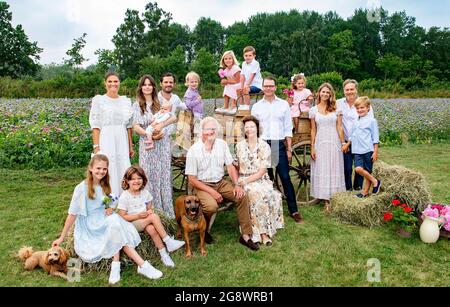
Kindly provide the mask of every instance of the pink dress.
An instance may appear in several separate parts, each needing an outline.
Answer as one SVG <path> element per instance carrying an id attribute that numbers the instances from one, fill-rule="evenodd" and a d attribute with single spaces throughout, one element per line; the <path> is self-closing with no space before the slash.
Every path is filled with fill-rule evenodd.
<path id="1" fill-rule="evenodd" d="M 302 91 L 294 90 L 293 104 L 291 107 L 291 117 L 300 117 L 300 112 L 308 112 L 310 109 L 309 102 L 306 100 L 309 95 L 311 95 L 311 91 L 308 89 L 303 89 Z"/>
<path id="2" fill-rule="evenodd" d="M 237 90 L 241 88 L 241 84 L 240 83 L 238 79 L 236 84 L 230 84 L 225 86 L 224 89 L 223 96 L 227 96 L 233 99 L 237 99 L 238 98 L 237 94 Z M 227 74 L 226 76 L 229 77 L 233 77 L 236 72 L 240 72 L 241 70 L 239 66 L 235 65 L 233 65 L 231 69 L 225 69 L 225 70 Z"/>
<path id="3" fill-rule="evenodd" d="M 318 112 L 317 106 L 314 106 L 309 113 L 310 119 L 315 119 L 316 127 L 315 149 L 316 153 L 316 160 L 311 160 L 311 194 L 314 198 L 329 200 L 334 193 L 346 191 L 344 175 L 344 171 L 343 154 L 341 150 L 341 144 L 337 130 L 337 116 L 343 112 L 339 109 L 326 115 L 324 115 Z"/>

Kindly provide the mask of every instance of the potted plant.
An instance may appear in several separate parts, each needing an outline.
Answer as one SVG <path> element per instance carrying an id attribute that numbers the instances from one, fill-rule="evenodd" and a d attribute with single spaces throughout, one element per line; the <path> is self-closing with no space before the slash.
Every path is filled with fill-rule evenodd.
<path id="1" fill-rule="evenodd" d="M 384 220 L 387 222 L 392 222 L 396 226 L 398 234 L 403 237 L 410 237 L 413 232 L 417 226 L 418 219 L 414 214 L 414 210 L 409 206 L 405 203 L 398 199 L 392 200 L 393 210 L 389 212 L 384 212 Z"/>

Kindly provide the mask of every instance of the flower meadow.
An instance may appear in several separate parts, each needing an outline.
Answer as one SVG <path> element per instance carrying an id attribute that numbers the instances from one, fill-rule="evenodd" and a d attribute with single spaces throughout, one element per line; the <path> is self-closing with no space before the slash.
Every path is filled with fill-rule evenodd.
<path id="1" fill-rule="evenodd" d="M 91 133 L 88 121 L 88 116 L 90 105 L 90 99 L 9 99 L 1 98 L 0 103 L 0 168 L 27 168 L 42 169 L 56 167 L 78 167 L 87 165 L 92 148 Z M 406 142 L 415 143 L 450 142 L 450 99 L 373 99 L 374 112 L 379 124 L 381 145 L 398 145 Z M 206 100 L 205 108 L 208 114 L 212 114 L 214 106 L 211 100 Z"/>

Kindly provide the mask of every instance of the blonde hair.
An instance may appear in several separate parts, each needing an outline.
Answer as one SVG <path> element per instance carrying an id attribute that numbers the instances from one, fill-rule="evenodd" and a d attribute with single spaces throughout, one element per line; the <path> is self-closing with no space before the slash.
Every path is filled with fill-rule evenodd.
<path id="1" fill-rule="evenodd" d="M 229 51 L 225 51 L 220 61 L 220 67 L 223 68 L 227 68 L 227 67 L 224 62 L 224 60 L 225 56 L 230 55 L 233 59 L 234 65 L 240 66 L 239 65 L 239 63 L 233 51 L 231 50 L 227 50 Z"/>
<path id="2" fill-rule="evenodd" d="M 256 55 L 256 51 L 254 47 L 252 46 L 246 46 L 243 50 L 243 54 L 244 54 L 248 52 L 252 52 L 255 57 Z"/>
<path id="3" fill-rule="evenodd" d="M 327 87 L 330 91 L 330 97 L 326 103 L 326 111 L 329 112 L 334 112 L 336 109 L 336 101 L 335 92 L 331 84 L 329 83 L 323 83 L 319 88 L 317 92 L 317 97 L 318 101 L 316 105 L 318 105 L 322 102 L 321 100 L 320 93 L 323 88 Z"/>
<path id="4" fill-rule="evenodd" d="M 94 181 L 92 173 L 90 170 L 94 165 L 97 161 L 103 161 L 107 163 L 107 166 L 109 166 L 109 161 L 106 155 L 102 154 L 95 154 L 91 159 L 88 165 L 87 171 L 86 174 L 86 180 L 88 187 L 88 198 L 90 199 L 94 199 L 95 197 Z M 106 174 L 100 181 L 100 185 L 105 195 L 110 195 L 112 190 L 110 185 L 109 178 L 109 172 L 108 170 Z"/>
<path id="5" fill-rule="evenodd" d="M 200 77 L 196 72 L 192 71 L 190 72 L 186 75 L 185 81 L 185 85 L 188 86 L 189 86 L 189 82 L 190 78 L 196 78 L 199 84 L 201 81 Z"/>
<path id="6" fill-rule="evenodd" d="M 294 76 L 292 81 L 292 85 L 293 89 L 297 90 L 297 88 L 296 84 L 299 80 L 303 80 L 306 88 L 307 81 L 306 78 L 303 74 L 297 74 L 295 75 Z"/>
<path id="7" fill-rule="evenodd" d="M 355 100 L 354 104 L 356 108 L 357 107 L 360 105 L 363 105 L 370 108 L 371 103 L 370 100 L 367 96 L 361 96 L 363 97 L 359 97 Z"/>
<path id="8" fill-rule="evenodd" d="M 170 107 L 171 109 L 172 105 L 172 102 L 170 101 L 165 100 L 161 105 L 160 111 L 162 108 Z"/>

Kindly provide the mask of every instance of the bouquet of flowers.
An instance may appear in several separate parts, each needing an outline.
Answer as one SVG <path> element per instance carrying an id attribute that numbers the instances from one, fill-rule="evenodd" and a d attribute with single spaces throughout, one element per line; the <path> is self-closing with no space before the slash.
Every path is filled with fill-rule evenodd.
<path id="1" fill-rule="evenodd" d="M 384 212 L 384 220 L 387 222 L 392 221 L 398 228 L 410 233 L 417 227 L 418 218 L 414 214 L 414 210 L 405 203 L 398 199 L 392 200 L 393 210 L 390 212 Z"/>
<path id="2" fill-rule="evenodd" d="M 110 208 L 115 208 L 116 204 L 116 203 L 118 200 L 120 198 L 112 193 L 103 198 L 103 204 L 105 207 L 105 209 Z"/>
<path id="3" fill-rule="evenodd" d="M 225 70 L 221 68 L 222 69 L 219 69 L 218 73 L 221 79 L 226 78 L 227 76 L 226 70 Z"/>
<path id="4" fill-rule="evenodd" d="M 431 217 L 437 219 L 440 223 L 444 223 L 443 227 L 444 227 L 445 230 L 450 231 L 450 205 L 432 204 L 430 204 L 423 210 L 421 218 L 425 220 L 425 216 Z"/>
<path id="5" fill-rule="evenodd" d="M 287 95 L 291 98 L 292 97 L 294 97 L 294 91 L 293 89 L 289 89 L 287 88 L 282 91 L 282 92 Z"/>

